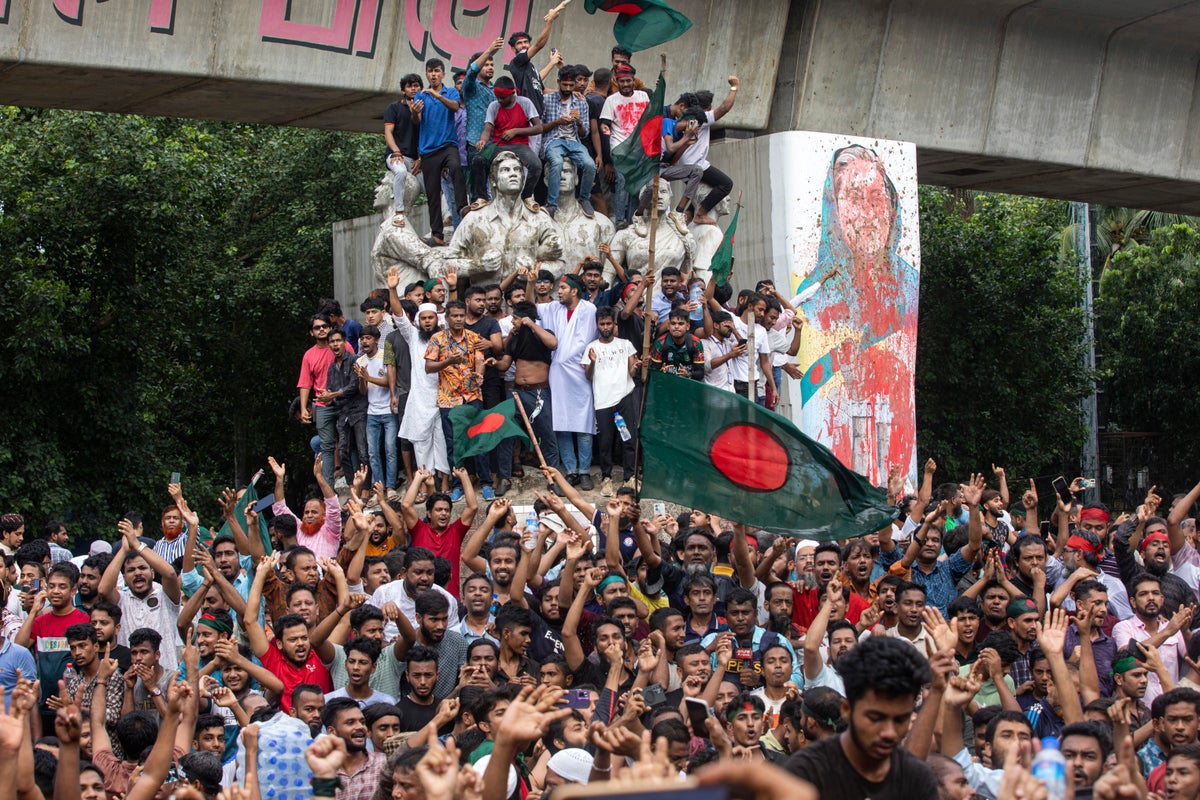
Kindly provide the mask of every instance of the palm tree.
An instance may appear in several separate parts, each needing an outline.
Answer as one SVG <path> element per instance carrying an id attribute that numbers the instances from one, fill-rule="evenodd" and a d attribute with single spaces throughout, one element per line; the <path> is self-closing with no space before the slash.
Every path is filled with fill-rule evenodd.
<path id="1" fill-rule="evenodd" d="M 1200 229 L 1200 218 L 1171 213 L 1099 205 L 1092 207 L 1092 246 L 1105 258 L 1094 278 L 1098 281 L 1115 254 L 1135 244 L 1143 243 L 1153 230 L 1178 224 L 1184 224 Z M 1061 255 L 1065 258 L 1075 258 L 1076 225 L 1071 223 L 1058 233 Z"/>

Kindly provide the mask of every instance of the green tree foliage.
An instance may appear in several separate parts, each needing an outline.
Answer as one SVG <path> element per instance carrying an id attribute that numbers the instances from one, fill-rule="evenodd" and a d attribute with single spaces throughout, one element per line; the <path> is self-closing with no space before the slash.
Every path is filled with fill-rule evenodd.
<path id="1" fill-rule="evenodd" d="M 1109 427 L 1126 430 L 1155 432 L 1169 435 L 1175 465 L 1195 464 L 1200 453 L 1200 401 L 1186 376 L 1200 372 L 1200 344 L 1191 323 L 1200 316 L 1200 232 L 1183 223 L 1153 231 L 1145 244 L 1134 244 L 1113 256 L 1103 276 L 1097 306 L 1097 339 L 1104 356 L 1102 378 L 1109 404 Z M 1195 480 L 1195 474 L 1171 474 L 1169 463 L 1156 465 L 1155 475 L 1181 484 Z"/>
<path id="2" fill-rule="evenodd" d="M 1061 260 L 1055 238 L 1067 221 L 1066 203 L 998 194 L 974 194 L 970 211 L 948 190 L 921 186 L 920 205 L 922 261 L 916 378 L 918 448 L 922 459 L 933 457 L 939 465 L 939 477 L 959 481 L 975 470 L 990 475 L 990 463 L 1006 466 L 1015 497 L 1025 485 L 1020 476 L 1039 476 L 1065 459 L 1076 460 L 1085 433 L 1078 402 L 1090 389 L 1089 375 L 1083 366 L 1084 319 L 1079 304 L 1082 288 L 1073 265 Z"/>
<path id="3" fill-rule="evenodd" d="M 183 473 L 186 493 L 205 522 L 216 522 L 216 490 L 264 466 L 266 453 L 292 457 L 293 465 L 312 463 L 305 442 L 311 433 L 286 418 L 301 355 L 307 344 L 307 320 L 320 296 L 332 296 L 331 222 L 369 212 L 377 156 L 374 137 L 344 133 L 0 107 L 0 304 L 6 320 L 0 344 L 0 508 L 31 514 L 34 526 L 50 516 L 66 517 L 76 530 L 110 533 L 119 514 L 133 507 L 153 518 L 167 500 L 165 484 L 171 471 Z M 307 466 L 291 472 L 312 479 Z"/>

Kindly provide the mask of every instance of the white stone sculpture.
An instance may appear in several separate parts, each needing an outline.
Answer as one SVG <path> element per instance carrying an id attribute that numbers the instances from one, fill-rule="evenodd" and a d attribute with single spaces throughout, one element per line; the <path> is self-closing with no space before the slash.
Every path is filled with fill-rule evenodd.
<path id="1" fill-rule="evenodd" d="M 692 223 L 688 228 L 696 243 L 693 274 L 707 282 L 711 276 L 711 262 L 724 237 L 724 230 L 718 225 Z M 728 194 L 712 210 L 712 216 L 719 221 L 721 217 L 731 215 L 733 203 Z M 702 203 L 712 189 L 706 185 L 697 198 L 697 204 Z"/>
<path id="2" fill-rule="evenodd" d="M 592 218 L 586 216 L 575 195 L 578 184 L 578 171 L 571 159 L 565 159 L 562 168 L 558 209 L 554 221 L 559 225 L 563 252 L 562 263 L 565 270 L 572 271 L 577 263 L 586 256 L 598 257 L 604 267 L 604 279 L 611 285 L 615 277 L 615 271 L 607 260 L 600 255 L 599 244 L 611 242 L 615 232 L 615 226 L 607 216 L 597 211 Z"/>
<path id="3" fill-rule="evenodd" d="M 444 248 L 431 247 L 422 240 L 418 231 L 410 224 L 396 225 L 391 211 L 393 198 L 391 173 L 386 173 L 375 189 L 374 206 L 383 216 L 371 253 L 372 267 L 380 285 L 385 285 L 388 269 L 394 265 L 399 267 L 402 288 L 411 282 L 424 282 L 433 274 L 440 274 Z M 404 205 L 406 211 L 412 208 L 423 191 L 423 184 L 410 174 L 406 182 Z"/>
<path id="4" fill-rule="evenodd" d="M 445 265 L 456 264 L 459 276 L 468 275 L 473 282 L 499 281 L 517 271 L 518 267 L 548 269 L 557 275 L 563 272 L 563 254 L 559 227 L 552 218 L 532 201 L 523 201 L 521 197 L 524 175 L 522 164 L 511 152 L 500 152 L 492 162 L 490 174 L 493 202 L 487 203 L 477 202 L 471 211 L 464 217 L 444 251 Z M 440 277 L 441 272 L 432 272 L 431 277 Z"/>
<path id="5" fill-rule="evenodd" d="M 693 268 L 697 244 L 679 214 L 672 212 L 670 184 L 660 179 L 657 198 L 658 214 L 655 248 L 655 283 L 660 286 L 662 270 L 672 265 L 684 273 Z M 649 247 L 650 213 L 647 209 L 634 218 L 630 226 L 616 233 L 611 243 L 612 256 L 628 271 L 635 270 L 644 274 L 649 261 Z M 654 184 L 649 184 L 642 193 L 643 204 L 648 210 L 648 198 Z"/>

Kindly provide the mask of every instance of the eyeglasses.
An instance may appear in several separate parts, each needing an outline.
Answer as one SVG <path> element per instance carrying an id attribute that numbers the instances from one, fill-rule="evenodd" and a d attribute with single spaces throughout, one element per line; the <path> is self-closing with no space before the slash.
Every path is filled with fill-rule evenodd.
<path id="1" fill-rule="evenodd" d="M 315 325 L 310 329 L 314 331 L 323 330 L 329 330 L 332 326 L 323 324 L 321 325 Z"/>
<path id="2" fill-rule="evenodd" d="M 537 278 L 535 282 L 538 283 L 552 283 L 553 281 L 552 279 L 544 278 Z"/>

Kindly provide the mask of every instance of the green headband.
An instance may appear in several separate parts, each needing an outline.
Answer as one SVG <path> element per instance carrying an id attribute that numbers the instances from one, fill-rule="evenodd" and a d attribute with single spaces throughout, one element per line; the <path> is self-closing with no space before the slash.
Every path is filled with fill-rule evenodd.
<path id="1" fill-rule="evenodd" d="M 1131 655 L 1127 655 L 1114 661 L 1112 665 L 1112 675 L 1123 674 L 1137 668 L 1144 667 L 1145 663 L 1140 661 Z"/>
<path id="2" fill-rule="evenodd" d="M 198 625 L 205 625 L 215 630 L 220 633 L 232 634 L 232 626 L 224 621 L 217 619 L 210 614 L 205 613 L 199 618 Z"/>
<path id="3" fill-rule="evenodd" d="M 570 274 L 563 275 L 561 280 L 581 292 L 585 291 L 585 285 L 580 277 L 572 273 Z"/>
<path id="4" fill-rule="evenodd" d="M 613 574 L 606 577 L 599 585 L 596 590 L 596 594 L 601 594 L 607 586 L 615 582 L 625 584 L 625 579 L 618 575 Z"/>
<path id="5" fill-rule="evenodd" d="M 731 722 L 736 718 L 738 714 L 745 712 L 756 712 L 762 715 L 765 711 L 765 703 L 763 708 L 758 708 L 752 701 L 746 701 L 739 703 L 735 701 L 728 704 L 726 711 L 727 721 Z"/>

